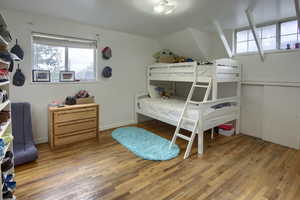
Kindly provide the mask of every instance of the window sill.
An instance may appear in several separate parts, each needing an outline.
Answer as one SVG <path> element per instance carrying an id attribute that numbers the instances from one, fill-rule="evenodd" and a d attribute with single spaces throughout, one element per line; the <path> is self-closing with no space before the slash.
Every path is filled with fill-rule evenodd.
<path id="1" fill-rule="evenodd" d="M 62 85 L 67 84 L 65 85 L 74 84 L 95 84 L 100 82 L 99 80 L 96 80 L 92 81 L 83 81 L 67 82 L 31 82 L 32 85 Z"/>
<path id="2" fill-rule="evenodd" d="M 276 54 L 285 53 L 300 52 L 300 47 L 299 49 L 295 49 L 283 50 L 284 49 L 276 50 L 272 50 L 264 51 L 264 54 Z M 238 53 L 234 55 L 236 56 L 245 56 L 254 55 L 258 55 L 258 52 L 249 52 L 245 53 Z"/>

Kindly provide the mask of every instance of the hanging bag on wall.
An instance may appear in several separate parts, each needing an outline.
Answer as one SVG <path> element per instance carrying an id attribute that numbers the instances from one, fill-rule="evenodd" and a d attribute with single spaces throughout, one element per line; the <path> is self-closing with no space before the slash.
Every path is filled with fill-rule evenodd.
<path id="1" fill-rule="evenodd" d="M 16 40 L 16 43 L 11 50 L 11 53 L 15 54 L 20 60 L 23 60 L 24 56 L 24 52 L 23 50 L 18 43 L 18 40 Z M 14 59 L 17 60 L 19 59 Z"/>
<path id="2" fill-rule="evenodd" d="M 102 55 L 103 59 L 108 60 L 112 57 L 112 51 L 110 47 L 105 47 L 102 51 Z"/>
<path id="3" fill-rule="evenodd" d="M 19 67 L 19 63 L 18 66 L 18 67 L 13 77 L 13 85 L 20 87 L 24 85 L 26 78 L 25 80 L 25 75 L 24 75 Z"/>
<path id="4" fill-rule="evenodd" d="M 110 78 L 112 75 L 112 68 L 108 66 L 104 68 L 102 72 L 103 77 L 108 78 Z"/>

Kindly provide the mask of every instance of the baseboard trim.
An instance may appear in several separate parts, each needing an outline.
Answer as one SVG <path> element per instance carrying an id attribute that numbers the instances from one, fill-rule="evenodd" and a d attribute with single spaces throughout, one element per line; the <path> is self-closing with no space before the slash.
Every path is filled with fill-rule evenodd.
<path id="1" fill-rule="evenodd" d="M 111 129 L 120 127 L 132 124 L 136 124 L 137 122 L 134 120 L 131 120 L 123 122 L 118 122 L 105 125 L 100 126 L 100 130 L 98 131 L 103 131 Z"/>
<path id="2" fill-rule="evenodd" d="M 35 144 L 39 144 L 48 143 L 48 137 L 44 138 L 38 138 L 34 139 L 35 143 Z"/>

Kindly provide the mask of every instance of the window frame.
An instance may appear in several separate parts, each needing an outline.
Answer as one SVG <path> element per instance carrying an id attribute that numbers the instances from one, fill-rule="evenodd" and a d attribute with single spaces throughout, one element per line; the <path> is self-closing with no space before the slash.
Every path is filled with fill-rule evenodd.
<path id="1" fill-rule="evenodd" d="M 287 22 L 297 20 L 297 17 L 289 17 L 291 18 L 287 18 L 280 20 L 267 22 L 258 24 L 256 27 L 259 28 L 272 25 L 276 25 L 276 49 L 268 50 L 264 50 L 265 53 L 276 53 L 285 52 L 300 51 L 300 49 L 290 49 L 288 50 L 279 48 L 281 47 L 281 24 Z M 233 40 L 234 40 L 233 44 L 234 54 L 237 55 L 247 55 L 258 54 L 258 51 L 245 52 L 241 53 L 237 53 L 237 33 L 241 31 L 250 30 L 250 28 L 249 26 L 245 26 L 234 30 L 233 35 Z M 299 26 L 298 28 L 300 28 Z"/>
<path id="2" fill-rule="evenodd" d="M 74 84 L 90 83 L 94 83 L 99 81 L 98 72 L 98 47 L 98 39 L 93 40 L 89 39 L 78 38 L 69 36 L 65 36 L 61 35 L 51 34 L 36 32 L 32 31 L 34 32 L 31 32 L 31 70 L 34 70 L 34 44 L 40 44 L 34 42 L 34 34 L 38 34 L 48 36 L 52 36 L 56 37 L 67 38 L 77 40 L 87 41 L 91 41 L 95 42 L 95 47 L 89 49 L 93 49 L 93 65 L 95 78 L 92 80 L 80 80 L 72 82 L 66 82 L 54 81 L 50 80 L 50 82 L 35 82 L 33 81 L 33 77 L 31 74 L 31 83 L 34 84 Z M 49 46 L 58 47 L 62 47 L 65 49 L 65 53 L 64 70 L 69 71 L 70 71 L 69 60 L 69 48 L 83 48 L 81 47 L 75 47 L 77 46 L 72 47 L 67 45 L 63 45 L 49 44 Z M 88 49 L 90 48 L 86 48 L 84 49 Z"/>

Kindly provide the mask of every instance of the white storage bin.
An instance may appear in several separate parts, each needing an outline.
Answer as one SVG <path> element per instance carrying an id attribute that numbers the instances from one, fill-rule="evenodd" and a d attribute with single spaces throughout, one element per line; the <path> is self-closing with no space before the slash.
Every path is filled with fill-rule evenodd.
<path id="1" fill-rule="evenodd" d="M 227 130 L 219 129 L 219 134 L 226 136 L 230 136 L 234 135 L 235 130 L 234 129 L 230 130 Z"/>

